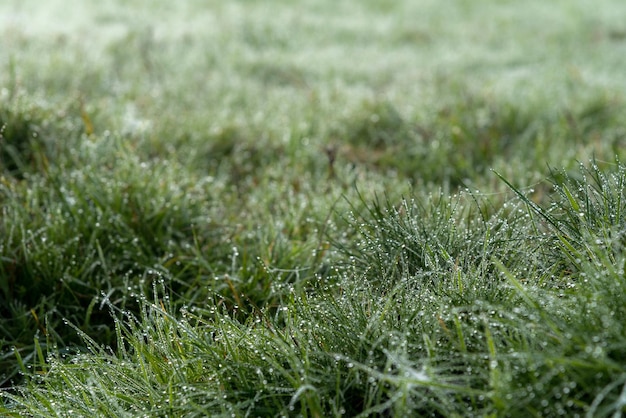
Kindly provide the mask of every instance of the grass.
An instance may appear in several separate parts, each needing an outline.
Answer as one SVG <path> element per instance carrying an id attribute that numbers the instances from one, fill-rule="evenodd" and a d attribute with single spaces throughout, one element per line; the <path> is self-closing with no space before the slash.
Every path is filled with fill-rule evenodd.
<path id="1" fill-rule="evenodd" d="M 0 6 L 0 26 L 5 46 L 0 53 L 0 320 L 0 414 L 9 416 L 620 416 L 626 412 L 624 237 L 624 53 L 623 6 L 618 2 L 559 1 L 519 4 L 496 2 L 311 2 L 297 6 L 279 1 L 220 4 L 86 4 L 69 11 L 54 0 L 43 5 L 9 2 Z"/>

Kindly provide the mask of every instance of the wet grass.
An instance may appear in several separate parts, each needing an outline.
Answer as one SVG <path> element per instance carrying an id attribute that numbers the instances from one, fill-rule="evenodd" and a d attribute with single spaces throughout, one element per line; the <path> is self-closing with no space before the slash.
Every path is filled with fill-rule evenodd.
<path id="1" fill-rule="evenodd" d="M 297 7 L 281 1 L 201 5 L 127 5 L 89 5 L 64 13 L 61 26 L 55 1 L 25 14 L 23 4 L 0 5 L 3 46 L 0 58 L 0 377 L 3 416 L 619 416 L 626 411 L 624 239 L 625 125 L 623 6 L 615 1 L 598 6 L 586 1 L 520 4 L 445 2 L 318 2 Z"/>

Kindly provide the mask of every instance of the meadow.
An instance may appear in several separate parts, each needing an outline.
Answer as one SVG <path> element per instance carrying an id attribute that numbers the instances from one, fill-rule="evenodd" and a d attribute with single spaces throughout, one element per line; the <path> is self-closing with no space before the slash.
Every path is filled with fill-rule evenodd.
<path id="1" fill-rule="evenodd" d="M 287 417 L 390 416 L 475 417 L 622 417 L 626 412 L 626 194 L 626 3 L 616 0 L 499 1 L 495 0 L 198 1 L 84 1 L 69 7 L 64 1 L 4 0 L 0 10 L 0 415 L 14 417 Z"/>

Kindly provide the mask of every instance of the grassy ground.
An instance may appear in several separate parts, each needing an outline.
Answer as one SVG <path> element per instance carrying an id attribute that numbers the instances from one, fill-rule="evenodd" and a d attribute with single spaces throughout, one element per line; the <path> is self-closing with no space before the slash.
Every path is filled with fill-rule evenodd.
<path id="1" fill-rule="evenodd" d="M 447 1 L 246 2 L 84 2 L 71 8 L 57 0 L 41 3 L 21 0 L 0 4 L 0 257 L 0 413 L 9 416 L 595 416 L 622 416 L 626 411 L 625 165 L 626 5 L 618 1 L 559 0 L 550 2 Z"/>

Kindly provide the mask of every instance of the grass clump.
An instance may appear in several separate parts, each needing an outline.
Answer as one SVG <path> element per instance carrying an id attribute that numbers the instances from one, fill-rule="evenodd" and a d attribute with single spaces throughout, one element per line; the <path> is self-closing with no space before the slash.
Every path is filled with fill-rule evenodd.
<path id="1" fill-rule="evenodd" d="M 204 305 L 174 309 L 163 281 L 155 284 L 152 300 L 141 299 L 138 316 L 127 312 L 115 319 L 118 350 L 112 352 L 81 333 L 89 352 L 63 360 L 50 351 L 51 358 L 39 366 L 46 375 L 31 378 L 19 393 L 7 394 L 6 412 L 35 411 L 42 416 L 53 416 L 58 410 L 97 411 L 103 416 L 128 415 L 186 416 L 205 415 L 401 416 L 409 414 L 444 416 L 536 416 L 575 415 L 610 416 L 623 410 L 625 336 L 623 325 L 625 286 L 622 270 L 626 262 L 619 238 L 611 242 L 610 251 L 597 238 L 606 236 L 604 230 L 580 215 L 567 194 L 556 194 L 554 205 L 540 206 L 525 198 L 509 201 L 508 210 L 491 212 L 491 219 L 473 198 L 430 196 L 425 207 L 416 200 L 402 200 L 401 211 L 390 206 L 383 213 L 378 203 L 370 204 L 369 219 L 358 221 L 365 231 L 373 230 L 385 235 L 365 235 L 364 242 L 354 241 L 362 259 L 349 252 L 353 260 L 330 277 L 304 290 L 291 286 L 277 309 L 261 309 L 244 321 L 237 319 L 218 296 Z M 587 257 L 578 261 L 576 271 L 550 262 L 566 255 L 572 245 L 553 245 L 564 240 L 560 231 L 549 227 L 539 210 L 561 222 L 573 215 L 585 225 L 589 235 L 577 238 Z M 603 202 L 611 214 L 618 209 L 607 202 L 620 203 L 623 191 L 617 187 L 626 177 L 626 168 L 619 164 L 608 174 L 594 167 L 581 169 L 582 174 L 594 173 L 602 182 L 602 191 L 582 188 L 577 194 L 580 201 Z M 476 232 L 483 243 L 475 249 L 444 238 L 452 226 L 457 237 Z M 374 257 L 363 263 L 367 253 L 392 251 L 379 248 L 384 241 L 397 248 L 395 257 Z M 602 208 L 590 204 L 586 214 L 601 220 Z M 562 192 L 578 182 L 554 177 Z M 447 214 L 447 222 L 428 214 L 426 206 Z M 430 233 L 430 243 L 416 226 L 423 225 Z M 520 240 L 512 231 L 532 239 Z"/>
<path id="2" fill-rule="evenodd" d="M 214 219 L 204 191 L 208 184 L 172 182 L 173 178 L 183 175 L 180 167 L 164 161 L 150 162 L 119 156 L 133 151 L 117 146 L 114 138 L 105 138 L 97 143 L 87 139 L 80 145 L 83 149 L 80 162 L 49 166 L 44 173 L 33 173 L 22 182 L 6 179 L 2 188 L 4 207 L 2 243 L 3 255 L 0 270 L 3 278 L 1 290 L 3 326 L 1 337 L 25 353 L 33 349 L 33 337 L 59 327 L 62 317 L 78 325 L 101 343 L 112 343 L 112 323 L 108 313 L 97 308 L 96 300 L 102 296 L 115 302 L 120 308 L 129 309 L 128 297 L 134 293 L 142 293 L 154 278 L 164 275 L 168 277 L 174 290 L 187 293 L 195 280 L 206 280 L 209 273 L 190 266 L 181 267 L 180 259 L 193 257 L 195 246 L 201 246 L 212 252 L 206 263 L 225 261 L 221 227 Z M 72 339 L 68 333 L 56 334 L 55 344 L 64 345 Z"/>

